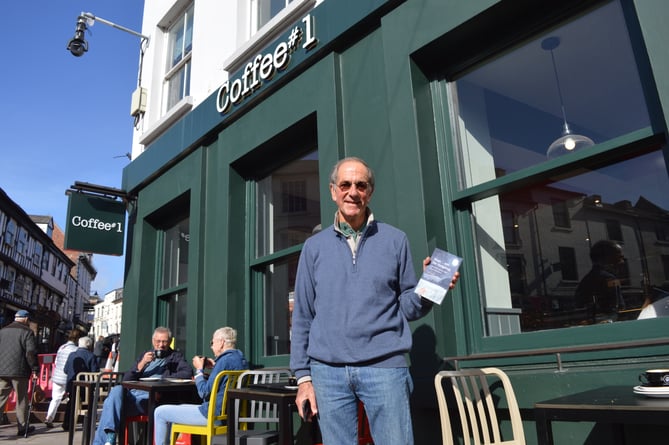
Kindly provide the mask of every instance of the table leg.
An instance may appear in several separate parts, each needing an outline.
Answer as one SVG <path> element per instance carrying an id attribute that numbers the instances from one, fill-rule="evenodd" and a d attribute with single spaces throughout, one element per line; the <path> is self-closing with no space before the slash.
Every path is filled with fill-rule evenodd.
<path id="1" fill-rule="evenodd" d="M 228 394 L 227 399 L 227 405 L 226 409 L 227 413 L 227 423 L 228 427 L 226 437 L 227 435 L 227 445 L 235 445 L 235 438 L 237 423 L 237 413 L 235 409 L 235 401 L 236 399 Z"/>
<path id="2" fill-rule="evenodd" d="M 552 428 L 551 423 L 549 419 L 545 410 L 539 408 L 535 408 L 535 419 L 537 434 L 538 445 L 553 445 Z"/>
<path id="3" fill-rule="evenodd" d="M 279 411 L 280 409 L 279 418 L 279 443 L 283 445 L 293 444 L 292 419 L 292 413 L 291 406 L 290 402 L 285 401 L 279 404 Z"/>
<path id="4" fill-rule="evenodd" d="M 68 425 L 68 445 L 72 445 L 73 443 L 76 422 L 75 421 L 75 406 L 76 402 L 74 401 L 74 397 L 77 391 L 71 391 L 71 394 L 69 394 L 69 404 L 68 408 L 69 414 Z"/>

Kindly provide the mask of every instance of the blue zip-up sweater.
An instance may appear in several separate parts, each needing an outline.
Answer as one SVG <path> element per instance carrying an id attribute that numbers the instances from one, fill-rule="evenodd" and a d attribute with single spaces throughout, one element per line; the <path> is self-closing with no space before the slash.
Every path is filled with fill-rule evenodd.
<path id="1" fill-rule="evenodd" d="M 382 367 L 407 367 L 404 354 L 411 349 L 412 335 L 408 323 L 427 314 L 432 307 L 431 303 L 422 301 L 413 291 L 417 282 L 407 237 L 402 231 L 387 224 L 375 221 L 371 215 L 354 253 L 348 243 L 345 235 L 333 225 L 306 240 L 300 256 L 296 280 L 291 337 L 291 368 L 298 379 L 310 374 L 310 363 L 312 359 L 330 364 L 367 365 Z"/>

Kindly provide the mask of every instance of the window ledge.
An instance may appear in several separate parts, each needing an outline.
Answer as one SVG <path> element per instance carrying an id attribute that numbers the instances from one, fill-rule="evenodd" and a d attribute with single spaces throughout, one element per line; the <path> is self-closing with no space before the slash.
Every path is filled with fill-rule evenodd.
<path id="1" fill-rule="evenodd" d="M 223 69 L 230 74 L 242 67 L 243 63 L 249 60 L 275 39 L 286 29 L 286 26 L 293 23 L 314 7 L 316 0 L 295 0 L 263 26 L 246 42 L 242 45 L 227 59 L 223 62 Z"/>
<path id="2" fill-rule="evenodd" d="M 164 115 L 159 119 L 144 132 L 139 139 L 139 143 L 143 145 L 148 145 L 188 112 L 193 108 L 193 96 L 186 96 L 181 100 Z"/>

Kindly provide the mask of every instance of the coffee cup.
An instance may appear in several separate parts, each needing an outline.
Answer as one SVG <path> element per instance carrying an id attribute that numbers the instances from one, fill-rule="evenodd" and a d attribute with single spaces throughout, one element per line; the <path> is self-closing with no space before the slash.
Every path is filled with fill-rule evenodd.
<path id="1" fill-rule="evenodd" d="M 155 358 L 162 358 L 166 356 L 167 351 L 161 350 L 155 350 L 154 353 Z"/>
<path id="2" fill-rule="evenodd" d="M 669 386 L 669 369 L 651 369 L 639 374 L 639 380 L 643 386 L 651 386 L 655 387 L 664 386 Z"/>

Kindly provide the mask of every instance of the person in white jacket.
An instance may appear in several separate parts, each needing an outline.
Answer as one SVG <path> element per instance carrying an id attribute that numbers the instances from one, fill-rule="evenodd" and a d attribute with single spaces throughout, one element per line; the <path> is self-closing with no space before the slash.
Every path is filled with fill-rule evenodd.
<path id="1" fill-rule="evenodd" d="M 66 391 L 67 376 L 64 370 L 65 365 L 70 354 L 78 348 L 77 343 L 81 333 L 78 329 L 74 329 L 68 332 L 68 341 L 59 347 L 56 355 L 53 373 L 51 378 L 52 382 L 52 397 L 48 408 L 46 417 L 44 422 L 47 428 L 53 428 L 53 422 L 57 411 Z"/>

